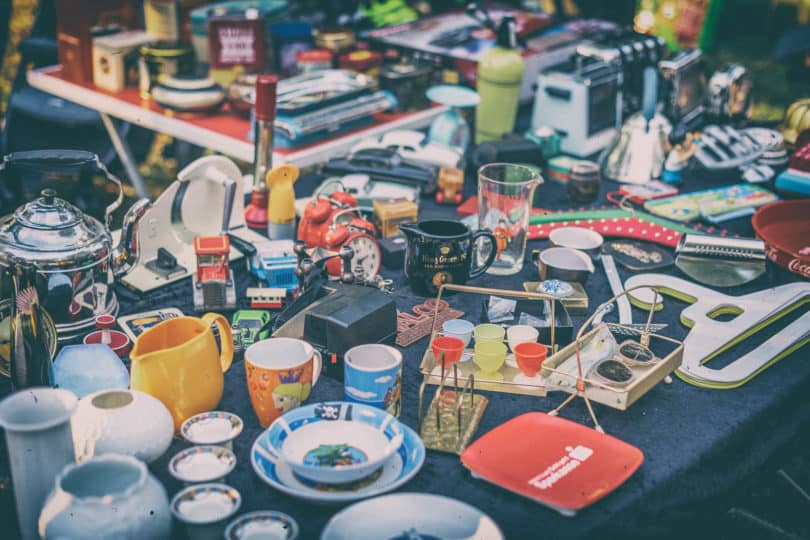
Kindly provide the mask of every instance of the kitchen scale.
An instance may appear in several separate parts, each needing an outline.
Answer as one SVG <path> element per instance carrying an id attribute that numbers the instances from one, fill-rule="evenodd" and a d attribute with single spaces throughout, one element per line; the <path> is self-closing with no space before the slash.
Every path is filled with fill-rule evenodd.
<path id="1" fill-rule="evenodd" d="M 231 242 L 229 260 L 233 261 L 245 256 L 241 251 L 232 246 L 237 245 L 244 251 L 252 250 L 252 243 L 262 241 L 266 238 L 248 229 L 244 219 L 244 201 L 237 189 L 242 177 L 241 172 L 234 162 L 223 156 L 208 156 L 196 160 L 180 171 L 177 179 L 150 205 L 145 208 L 138 222 L 134 240 L 137 244 L 139 256 L 137 263 L 120 281 L 129 288 L 145 293 L 190 276 L 196 271 L 196 257 L 193 244 L 195 237 L 229 234 Z M 216 215 L 217 208 L 221 209 L 221 217 Z M 115 231 L 114 236 L 120 236 L 120 231 Z"/>

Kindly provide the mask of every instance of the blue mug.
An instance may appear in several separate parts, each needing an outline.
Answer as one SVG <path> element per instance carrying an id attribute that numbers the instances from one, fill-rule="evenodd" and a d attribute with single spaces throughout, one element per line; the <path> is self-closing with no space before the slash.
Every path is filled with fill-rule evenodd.
<path id="1" fill-rule="evenodd" d="M 402 355 L 398 350 L 388 345 L 376 344 L 366 344 L 356 346 L 348 350 L 344 356 L 344 385 L 345 397 L 347 401 L 361 403 L 382 409 L 394 416 L 398 417 L 400 413 L 401 399 Z"/>

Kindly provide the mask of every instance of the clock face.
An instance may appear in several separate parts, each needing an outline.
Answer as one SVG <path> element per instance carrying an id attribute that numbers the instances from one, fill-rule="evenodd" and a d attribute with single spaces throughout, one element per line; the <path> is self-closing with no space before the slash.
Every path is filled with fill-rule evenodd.
<path id="1" fill-rule="evenodd" d="M 375 276 L 379 273 L 381 262 L 381 253 L 380 248 L 376 241 L 371 236 L 364 234 L 357 234 L 349 238 L 345 245 L 350 246 L 354 251 L 354 256 L 352 260 L 352 269 L 359 265 L 362 269 L 366 278 L 371 278 Z"/>

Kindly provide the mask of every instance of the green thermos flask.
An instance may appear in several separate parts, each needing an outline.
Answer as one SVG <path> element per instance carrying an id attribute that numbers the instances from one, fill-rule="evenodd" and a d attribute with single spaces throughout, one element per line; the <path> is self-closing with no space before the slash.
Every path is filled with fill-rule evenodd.
<path id="1" fill-rule="evenodd" d="M 476 109 L 476 144 L 486 141 L 501 140 L 504 134 L 513 132 L 518 106 L 520 90 L 524 69 L 524 62 L 521 54 L 517 51 L 515 21 L 513 15 L 507 14 L 503 18 L 497 32 L 497 45 L 485 53 L 479 62 L 477 76 L 477 91 L 480 97 L 480 102 Z"/>

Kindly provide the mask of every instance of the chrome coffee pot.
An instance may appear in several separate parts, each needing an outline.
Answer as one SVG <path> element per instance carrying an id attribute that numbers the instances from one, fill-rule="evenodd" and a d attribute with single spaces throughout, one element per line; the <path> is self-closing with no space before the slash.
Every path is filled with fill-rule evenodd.
<path id="1" fill-rule="evenodd" d="M 600 158 L 600 169 L 603 178 L 622 183 L 642 184 L 661 177 L 666 156 L 670 149 L 668 138 L 672 125 L 657 109 L 657 71 L 652 68 L 646 68 L 644 72 L 644 91 L 642 111 L 630 117 L 625 123 L 617 136 Z"/>
<path id="2" fill-rule="evenodd" d="M 9 297 L 12 292 L 10 278 L 22 265 L 33 266 L 36 272 L 35 285 L 41 304 L 54 320 L 60 341 L 69 340 L 95 327 L 96 316 L 108 314 L 117 315 L 118 303 L 113 287 L 115 277 L 121 276 L 129 270 L 137 258 L 132 237 L 138 219 L 150 204 L 147 199 L 140 200 L 131 207 L 124 218 L 120 242 L 114 249 L 109 228 L 113 211 L 118 209 L 123 200 L 122 182 L 110 173 L 96 155 L 89 152 L 69 150 L 47 150 L 15 153 L 5 156 L 0 164 L 0 174 L 14 167 L 26 167 L 40 170 L 45 173 L 94 167 L 119 188 L 114 202 L 106 208 L 104 224 L 56 195 L 53 189 L 43 189 L 40 197 L 18 208 L 14 213 L 0 218 L 0 297 Z"/>

